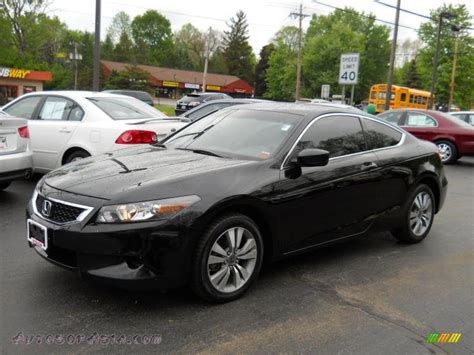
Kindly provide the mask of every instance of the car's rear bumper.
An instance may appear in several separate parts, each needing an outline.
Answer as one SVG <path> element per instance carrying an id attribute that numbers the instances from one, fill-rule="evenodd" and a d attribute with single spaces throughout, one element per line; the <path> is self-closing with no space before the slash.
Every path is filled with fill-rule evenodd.
<path id="1" fill-rule="evenodd" d="M 180 287 L 186 283 L 191 259 L 190 232 L 186 230 L 177 230 L 170 226 L 162 226 L 156 225 L 150 228 L 141 228 L 135 224 L 130 225 L 129 229 L 118 232 L 112 232 L 106 231 L 107 227 L 102 228 L 98 226 L 85 232 L 76 226 L 58 226 L 41 218 L 34 213 L 30 202 L 27 209 L 26 216 L 48 229 L 48 246 L 46 250 L 34 245 L 28 241 L 29 246 L 35 249 L 40 256 L 54 264 L 76 272 L 82 277 L 99 281 L 106 284 L 121 288 L 132 289 L 163 289 Z"/>
<path id="2" fill-rule="evenodd" d="M 32 152 L 28 150 L 29 151 L 18 153 L 8 154 L 4 155 L 0 155 L 0 181 L 9 181 L 17 179 L 23 178 L 32 172 Z"/>

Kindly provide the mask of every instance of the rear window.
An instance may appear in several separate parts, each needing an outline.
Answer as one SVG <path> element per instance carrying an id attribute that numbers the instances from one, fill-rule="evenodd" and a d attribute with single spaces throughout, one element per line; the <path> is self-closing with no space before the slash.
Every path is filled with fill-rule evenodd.
<path id="1" fill-rule="evenodd" d="M 114 120 L 140 119 L 155 118 L 166 118 L 164 114 L 139 100 L 126 98 L 104 97 L 91 97 L 87 99 L 98 107 Z"/>

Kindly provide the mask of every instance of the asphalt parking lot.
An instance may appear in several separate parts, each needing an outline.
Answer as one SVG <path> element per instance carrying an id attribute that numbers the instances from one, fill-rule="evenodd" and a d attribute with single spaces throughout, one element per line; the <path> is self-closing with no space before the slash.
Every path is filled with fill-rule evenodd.
<path id="1" fill-rule="evenodd" d="M 186 289 L 167 292 L 127 292 L 85 282 L 73 274 L 46 262 L 27 246 L 25 234 L 24 207 L 34 190 L 35 180 L 15 182 L 6 192 L 0 192 L 1 278 L 0 353 L 86 353 L 107 350 L 114 353 L 147 352 L 266 353 L 270 352 L 383 354 L 406 353 L 473 354 L 474 347 L 474 158 L 464 158 L 456 165 L 447 167 L 449 186 L 446 204 L 435 220 L 431 233 L 423 243 L 409 246 L 397 243 L 388 233 L 367 235 L 349 242 L 279 262 L 266 268 L 257 283 L 242 299 L 223 305 L 212 305 L 201 302 Z M 91 346 L 84 341 L 79 344 L 14 344 L 12 338 L 21 333 L 25 335 L 157 335 L 162 336 L 159 344 L 106 345 L 96 341 Z M 425 340 L 429 333 L 463 333 L 458 344 L 428 344 Z"/>

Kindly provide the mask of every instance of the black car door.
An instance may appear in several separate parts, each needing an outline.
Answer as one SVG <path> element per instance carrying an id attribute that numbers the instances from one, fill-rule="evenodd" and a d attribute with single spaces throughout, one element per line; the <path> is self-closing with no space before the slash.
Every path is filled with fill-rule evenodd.
<path id="1" fill-rule="evenodd" d="M 368 149 L 360 121 L 357 116 L 344 114 L 336 115 L 332 114 L 316 119 L 308 125 L 284 163 L 281 175 L 278 200 L 278 209 L 281 217 L 279 221 L 282 234 L 286 236 L 286 240 L 282 241 L 286 253 L 362 232 L 370 225 L 372 216 L 377 208 L 377 192 L 373 185 L 379 177 L 377 172 L 376 155 Z M 329 151 L 330 155 L 329 163 L 322 167 L 302 167 L 300 176 L 296 178 L 289 177 L 289 166 L 300 150 L 308 148 L 317 148 Z"/>

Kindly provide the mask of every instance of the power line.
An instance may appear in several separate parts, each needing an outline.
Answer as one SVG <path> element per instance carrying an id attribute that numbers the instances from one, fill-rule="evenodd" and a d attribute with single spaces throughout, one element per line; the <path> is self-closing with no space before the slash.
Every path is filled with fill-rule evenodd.
<path id="1" fill-rule="evenodd" d="M 377 18 L 374 16 L 367 15 L 359 13 L 356 11 L 344 8 L 340 8 L 317 0 L 312 0 L 314 3 L 334 9 L 336 9 L 345 12 L 359 15 L 366 18 L 370 19 L 393 26 L 395 26 L 395 23 Z M 417 32 L 419 30 L 417 29 L 409 26 L 403 25 L 398 24 L 398 27 L 401 27 L 413 30 Z"/>

